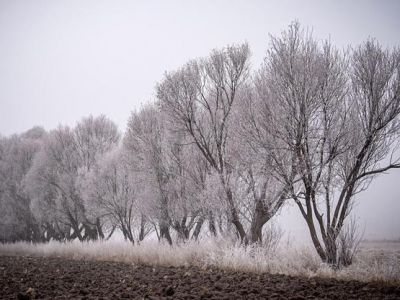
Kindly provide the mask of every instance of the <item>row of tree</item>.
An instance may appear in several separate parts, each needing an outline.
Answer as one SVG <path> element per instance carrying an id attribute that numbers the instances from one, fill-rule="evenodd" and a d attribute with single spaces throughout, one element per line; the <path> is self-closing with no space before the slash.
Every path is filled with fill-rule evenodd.
<path id="1" fill-rule="evenodd" d="M 49 132 L 36 127 L 25 133 L 0 139 L 0 228 L 2 241 L 28 240 L 33 241 L 107 238 L 118 228 L 130 242 L 141 241 L 152 231 L 169 243 L 198 238 L 200 234 L 236 236 L 243 244 L 262 243 L 264 227 L 287 201 L 294 201 L 307 224 L 312 242 L 322 260 L 334 266 L 351 264 L 351 235 L 342 235 L 355 195 L 364 190 L 375 176 L 390 169 L 400 167 L 398 152 L 400 101 L 400 50 L 383 49 L 375 40 L 369 40 L 356 48 L 345 52 L 337 50 L 329 41 L 319 42 L 295 23 L 279 36 L 273 37 L 261 68 L 253 73 L 249 64 L 250 52 L 247 44 L 231 46 L 212 52 L 209 57 L 190 61 L 180 69 L 167 73 L 157 87 L 157 99 L 131 115 L 125 134 L 121 136 L 115 124 L 104 116 L 84 118 L 73 128 L 61 126 Z"/>

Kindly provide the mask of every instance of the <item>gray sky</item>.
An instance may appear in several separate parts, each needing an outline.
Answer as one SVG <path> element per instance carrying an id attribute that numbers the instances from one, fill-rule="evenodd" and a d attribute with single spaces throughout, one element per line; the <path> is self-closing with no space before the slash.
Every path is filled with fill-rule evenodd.
<path id="1" fill-rule="evenodd" d="M 400 45 L 400 1 L 195 1 L 59 1 L 53 0 L 39 1 L 0 0 L 0 134 L 5 135 L 24 131 L 35 125 L 41 125 L 47 129 L 55 128 L 59 123 L 72 125 L 83 116 L 105 114 L 113 120 L 124 130 L 130 112 L 154 97 L 154 86 L 164 72 L 178 67 L 190 59 L 207 55 L 211 49 L 225 46 L 230 43 L 248 41 L 253 53 L 252 61 L 254 69 L 260 65 L 268 45 L 268 34 L 279 34 L 293 20 L 299 20 L 303 26 L 312 28 L 315 36 L 322 39 L 329 37 L 334 44 L 344 48 L 349 44 L 356 45 L 371 36 L 388 46 Z M 362 226 L 366 224 L 366 237 L 400 237 L 400 187 L 400 172 L 391 172 L 388 176 L 382 177 L 372 184 L 369 191 L 360 195 L 361 200 L 356 209 Z M 284 229 L 295 233 L 298 223 L 297 212 L 285 212 L 292 217 Z"/>

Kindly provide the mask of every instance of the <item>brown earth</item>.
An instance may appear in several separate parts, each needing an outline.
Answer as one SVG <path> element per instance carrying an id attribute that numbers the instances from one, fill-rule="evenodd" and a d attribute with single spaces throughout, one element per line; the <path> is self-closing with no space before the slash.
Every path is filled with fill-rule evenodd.
<path id="1" fill-rule="evenodd" d="M 13 256 L 0 256 L 0 299 L 28 299 L 32 298 L 63 299 L 121 299 L 125 298 L 138 299 L 290 299 L 400 299 L 400 285 L 395 285 L 372 283 L 364 283 L 353 281 L 341 281 L 333 279 L 292 277 L 283 275 L 257 274 L 238 272 L 230 272 L 213 269 L 205 270 L 193 267 L 170 267 L 134 266 L 125 263 L 69 260 L 62 258 L 48 258 Z"/>

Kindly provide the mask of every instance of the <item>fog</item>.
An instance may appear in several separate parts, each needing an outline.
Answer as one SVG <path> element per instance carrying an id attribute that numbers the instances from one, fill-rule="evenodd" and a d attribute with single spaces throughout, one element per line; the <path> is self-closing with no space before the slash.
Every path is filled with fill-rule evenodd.
<path id="1" fill-rule="evenodd" d="M 4 136 L 22 132 L 37 124 L 47 129 L 55 128 L 59 124 L 73 125 L 84 116 L 104 114 L 117 123 L 120 129 L 124 131 L 130 112 L 155 99 L 154 87 L 165 71 L 177 68 L 190 59 L 205 56 L 213 49 L 233 43 L 248 42 L 252 52 L 251 65 L 255 70 L 261 63 L 268 45 L 269 34 L 278 34 L 295 19 L 321 39 L 328 38 L 336 45 L 344 49 L 351 45 L 355 46 L 370 37 L 375 37 L 383 45 L 391 47 L 400 45 L 400 2 L 396 1 L 200 1 L 10 1 L 1 0 L 0 5 L 0 134 Z M 400 171 L 391 171 L 389 175 L 382 175 L 373 182 L 368 190 L 357 196 L 357 204 L 353 210 L 366 239 L 400 238 L 400 189 L 399 185 Z M 305 224 L 296 207 L 290 205 L 280 213 L 279 221 L 284 231 L 299 238 L 308 238 Z"/>

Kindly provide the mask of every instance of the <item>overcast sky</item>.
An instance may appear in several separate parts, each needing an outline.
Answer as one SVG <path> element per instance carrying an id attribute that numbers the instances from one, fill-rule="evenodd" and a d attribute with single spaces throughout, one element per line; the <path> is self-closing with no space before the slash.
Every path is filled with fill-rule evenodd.
<path id="1" fill-rule="evenodd" d="M 22 132 L 37 124 L 49 129 L 56 127 L 59 123 L 72 125 L 83 116 L 105 114 L 118 124 L 123 131 L 131 111 L 140 108 L 141 104 L 154 99 L 154 84 L 161 79 L 164 72 L 179 67 L 189 59 L 207 55 L 214 48 L 222 47 L 228 44 L 247 41 L 252 49 L 252 62 L 254 69 L 259 66 L 267 48 L 269 34 L 277 35 L 294 20 L 300 21 L 303 26 L 311 28 L 317 38 L 330 38 L 333 43 L 340 47 L 359 44 L 370 36 L 376 38 L 383 44 L 391 47 L 400 45 L 400 1 L 203 1 L 55 1 L 36 1 L 0 0 L 0 135 L 7 135 Z M 356 210 L 362 226 L 366 225 L 366 238 L 400 238 L 400 172 L 392 172 L 373 183 L 368 191 L 359 196 L 360 200 Z M 296 212 L 290 212 L 291 221 L 283 226 L 285 231 L 296 232 L 300 221 Z"/>

